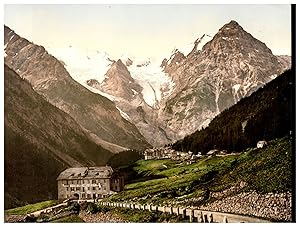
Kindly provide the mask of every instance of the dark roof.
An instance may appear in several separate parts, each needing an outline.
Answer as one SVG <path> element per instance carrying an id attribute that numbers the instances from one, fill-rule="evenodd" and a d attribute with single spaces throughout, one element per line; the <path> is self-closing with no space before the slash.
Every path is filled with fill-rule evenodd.
<path id="1" fill-rule="evenodd" d="M 82 179 L 101 178 L 109 178 L 113 175 L 111 174 L 115 171 L 109 166 L 102 166 L 100 167 L 85 167 L 69 168 L 60 173 L 60 174 L 57 178 L 57 180 L 68 179 Z"/>

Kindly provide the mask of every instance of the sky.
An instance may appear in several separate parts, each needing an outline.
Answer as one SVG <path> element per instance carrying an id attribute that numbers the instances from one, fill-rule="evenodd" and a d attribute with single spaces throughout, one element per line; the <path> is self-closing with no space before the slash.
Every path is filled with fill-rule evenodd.
<path id="1" fill-rule="evenodd" d="M 117 5 L 27 5 L 22 4 L 16 5 L 5 4 L 4 9 L 4 23 L 20 35 L 37 44 L 47 47 L 57 48 L 69 46 L 74 46 L 88 51 L 92 50 L 105 51 L 116 58 L 125 53 L 136 57 L 147 58 L 160 58 L 170 54 L 172 50 L 193 42 L 204 34 L 215 35 L 222 26 L 234 19 L 248 32 L 266 44 L 276 55 L 284 54 L 291 55 L 291 20 L 290 5 L 197 5 L 193 4 L 161 5 L 137 5 L 133 4 Z"/>

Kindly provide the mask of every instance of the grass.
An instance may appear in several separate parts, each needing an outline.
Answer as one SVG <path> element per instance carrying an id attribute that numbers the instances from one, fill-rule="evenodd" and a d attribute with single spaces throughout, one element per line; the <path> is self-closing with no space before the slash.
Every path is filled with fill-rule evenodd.
<path id="1" fill-rule="evenodd" d="M 84 221 L 77 215 L 72 215 L 70 216 L 64 217 L 51 221 L 51 223 L 83 223 Z"/>
<path id="2" fill-rule="evenodd" d="M 5 211 L 5 214 L 8 215 L 23 215 L 31 213 L 39 210 L 44 209 L 48 207 L 49 207 L 53 206 L 59 203 L 58 202 L 57 200 L 48 200 L 50 201 L 45 201 L 33 204 L 31 204 L 24 206 L 11 209 Z"/>
<path id="3" fill-rule="evenodd" d="M 233 171 L 226 174 L 221 178 L 222 182 L 234 182 L 242 179 L 249 184 L 249 190 L 255 190 L 263 193 L 274 192 L 279 192 L 291 190 L 293 185 L 292 176 L 292 154 L 291 139 L 287 137 L 281 139 L 277 139 L 270 142 L 269 145 L 262 149 L 250 149 L 246 152 L 242 153 L 236 163 L 235 163 Z"/>
<path id="4" fill-rule="evenodd" d="M 139 177 L 125 186 L 125 190 L 107 199 L 111 201 L 125 202 L 126 201 L 137 202 L 141 204 L 150 203 L 159 205 L 181 201 L 187 204 L 186 199 L 204 197 L 199 203 L 205 203 L 209 201 L 205 196 L 210 191 L 222 191 L 233 186 L 239 185 L 242 181 L 248 184 L 243 190 L 245 191 L 254 190 L 261 193 L 290 191 L 292 188 L 292 155 L 291 138 L 285 137 L 284 138 L 273 140 L 263 149 L 250 148 L 239 154 L 220 157 L 203 157 L 195 163 L 189 165 L 168 159 L 162 160 L 139 160 L 133 168 Z"/>

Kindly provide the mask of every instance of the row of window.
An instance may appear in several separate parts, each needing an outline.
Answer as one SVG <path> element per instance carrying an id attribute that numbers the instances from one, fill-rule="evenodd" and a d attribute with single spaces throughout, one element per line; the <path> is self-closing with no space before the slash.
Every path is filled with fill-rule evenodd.
<path id="1" fill-rule="evenodd" d="M 95 191 L 96 190 L 106 190 L 106 186 L 101 187 L 101 188 L 97 186 L 93 186 L 95 187 L 67 187 L 66 190 L 69 191 L 80 191 L 85 192 L 85 190 L 89 191 L 91 190 Z"/>
<path id="2" fill-rule="evenodd" d="M 108 179 L 91 179 L 93 180 L 88 179 L 85 179 L 81 180 L 63 180 L 62 183 L 66 185 L 73 184 L 88 184 L 93 183 L 91 184 L 102 183 L 106 183 Z"/>

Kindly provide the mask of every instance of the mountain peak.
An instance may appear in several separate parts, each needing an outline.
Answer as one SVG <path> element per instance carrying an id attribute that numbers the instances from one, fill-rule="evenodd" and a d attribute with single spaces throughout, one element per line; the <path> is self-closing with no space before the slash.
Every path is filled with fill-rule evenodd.
<path id="1" fill-rule="evenodd" d="M 238 24 L 239 23 L 234 20 L 232 20 L 226 25 L 237 26 L 241 26 Z"/>
<path id="2" fill-rule="evenodd" d="M 118 68 L 116 69 L 128 71 L 127 67 L 126 66 L 122 61 L 123 60 L 119 59 L 115 62 L 114 62 L 112 66 Z"/>
<path id="3" fill-rule="evenodd" d="M 219 28 L 219 32 L 222 31 L 220 32 L 234 30 L 239 30 L 244 31 L 244 29 L 238 24 L 239 23 L 233 20 L 230 21 L 230 22 L 226 24 L 220 29 Z"/>

